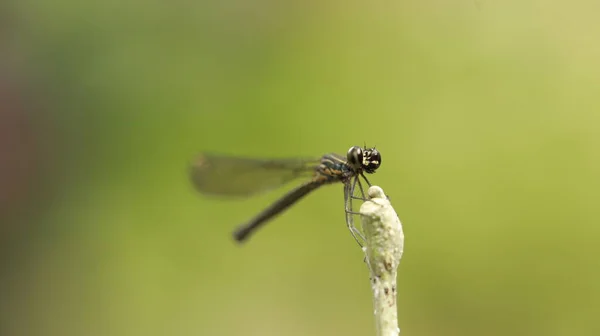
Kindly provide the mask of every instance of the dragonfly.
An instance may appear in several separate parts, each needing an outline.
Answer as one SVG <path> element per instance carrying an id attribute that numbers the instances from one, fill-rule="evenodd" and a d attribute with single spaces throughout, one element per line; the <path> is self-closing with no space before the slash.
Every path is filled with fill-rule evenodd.
<path id="1" fill-rule="evenodd" d="M 362 246 L 364 241 L 362 233 L 354 226 L 353 215 L 359 213 L 352 211 L 352 199 L 366 200 L 361 177 L 368 186 L 372 185 L 364 174 L 374 174 L 381 164 L 381 153 L 375 148 L 353 146 L 347 152 L 346 156 L 333 153 L 323 155 L 320 159 L 310 158 L 293 158 L 269 159 L 238 157 L 224 155 L 205 153 L 200 154 L 193 162 L 190 169 L 190 178 L 197 191 L 205 195 L 235 197 L 249 197 L 281 186 L 297 178 L 305 178 L 306 181 L 284 195 L 247 222 L 239 226 L 233 233 L 233 238 L 238 242 L 246 241 L 250 235 L 266 223 L 283 212 L 312 191 L 324 185 L 339 183 L 343 184 L 345 206 L 346 224 L 355 240 Z M 360 196 L 355 196 L 355 189 L 358 185 L 360 192 Z"/>

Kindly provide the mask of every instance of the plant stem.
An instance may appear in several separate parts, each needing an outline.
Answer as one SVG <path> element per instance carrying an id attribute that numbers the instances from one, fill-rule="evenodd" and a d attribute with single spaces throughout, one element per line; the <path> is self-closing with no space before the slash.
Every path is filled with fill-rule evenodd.
<path id="1" fill-rule="evenodd" d="M 404 236 L 401 223 L 395 211 L 381 188 L 377 186 L 371 186 L 368 191 L 369 200 L 362 204 L 360 209 L 362 225 L 365 237 L 365 245 L 363 249 L 366 256 L 365 260 L 370 272 L 370 280 L 373 293 L 374 313 L 376 324 L 377 336 L 397 336 L 400 331 L 398 324 L 396 299 L 397 295 L 396 284 L 397 270 L 403 252 Z"/>

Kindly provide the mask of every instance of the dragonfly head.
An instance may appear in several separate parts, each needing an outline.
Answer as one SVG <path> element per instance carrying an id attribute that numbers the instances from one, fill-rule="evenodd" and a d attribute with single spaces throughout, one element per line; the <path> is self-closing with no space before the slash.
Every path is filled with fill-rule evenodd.
<path id="1" fill-rule="evenodd" d="M 356 171 L 364 171 L 370 174 L 375 172 L 379 167 L 381 163 L 381 155 L 377 149 L 373 148 L 362 148 L 358 146 L 353 146 L 348 150 L 347 157 L 348 164 Z"/>

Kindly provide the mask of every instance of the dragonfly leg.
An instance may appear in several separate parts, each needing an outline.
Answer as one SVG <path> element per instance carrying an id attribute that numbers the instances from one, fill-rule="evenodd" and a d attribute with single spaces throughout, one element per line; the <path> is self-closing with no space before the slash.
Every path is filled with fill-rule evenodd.
<path id="1" fill-rule="evenodd" d="M 363 178 L 369 187 L 372 186 L 368 179 L 367 178 L 362 172 L 361 174 L 362 178 Z"/>
<path id="2" fill-rule="evenodd" d="M 368 199 L 365 196 L 364 190 L 360 181 L 359 177 L 357 176 L 355 180 L 358 184 L 361 194 L 361 200 L 365 201 Z M 370 187 L 370 182 L 369 184 L 367 180 L 367 182 L 369 185 Z"/>
<path id="3" fill-rule="evenodd" d="M 344 187 L 345 209 L 345 213 L 347 226 L 355 240 L 361 248 L 364 246 L 365 239 L 363 235 L 358 228 L 354 225 L 353 216 L 354 214 L 361 214 L 352 210 L 352 203 L 353 197 L 356 181 L 351 184 L 347 182 Z"/>
<path id="4" fill-rule="evenodd" d="M 365 194 L 359 179 L 358 176 L 354 178 L 354 179 L 351 190 L 352 190 L 351 194 L 351 198 L 354 199 L 365 201 L 366 201 Z M 355 188 L 357 183 L 358 183 L 361 194 L 361 196 L 355 196 L 354 193 Z"/>
<path id="5" fill-rule="evenodd" d="M 368 185 L 369 187 L 373 186 L 371 184 L 365 175 L 361 173 L 361 175 Z M 390 200 L 391 201 L 390 197 L 387 194 L 386 196 L 387 200 Z M 361 189 L 362 191 L 362 188 Z"/>

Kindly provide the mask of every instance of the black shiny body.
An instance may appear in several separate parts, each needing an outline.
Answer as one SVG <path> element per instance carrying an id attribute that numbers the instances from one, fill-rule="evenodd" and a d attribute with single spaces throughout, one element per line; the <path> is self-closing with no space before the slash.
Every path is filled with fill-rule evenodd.
<path id="1" fill-rule="evenodd" d="M 285 183 L 295 178 L 305 176 L 311 179 L 287 193 L 233 233 L 234 238 L 240 242 L 246 240 L 251 233 L 268 221 L 285 210 L 312 191 L 323 185 L 343 182 L 346 207 L 346 221 L 355 239 L 361 234 L 352 225 L 352 206 L 351 201 L 354 197 L 354 188 L 358 183 L 363 199 L 365 195 L 358 177 L 362 177 L 369 186 L 370 184 L 362 172 L 373 173 L 379 167 L 381 159 L 379 152 L 373 148 L 369 149 L 356 146 L 350 148 L 346 157 L 336 154 L 326 154 L 318 160 L 283 159 L 275 160 L 251 159 L 205 154 L 196 159 L 191 170 L 191 177 L 194 184 L 199 191 L 206 194 L 234 196 L 248 196 L 255 193 L 267 190 Z"/>
<path id="2" fill-rule="evenodd" d="M 251 233 L 266 222 L 282 212 L 312 191 L 323 185 L 339 182 L 348 183 L 352 177 L 356 174 L 347 163 L 342 156 L 335 154 L 329 154 L 322 157 L 319 164 L 314 169 L 314 174 L 311 180 L 292 190 L 278 200 L 260 213 L 246 224 L 239 227 L 233 234 L 234 238 L 238 241 L 244 241 L 248 236 Z"/>

